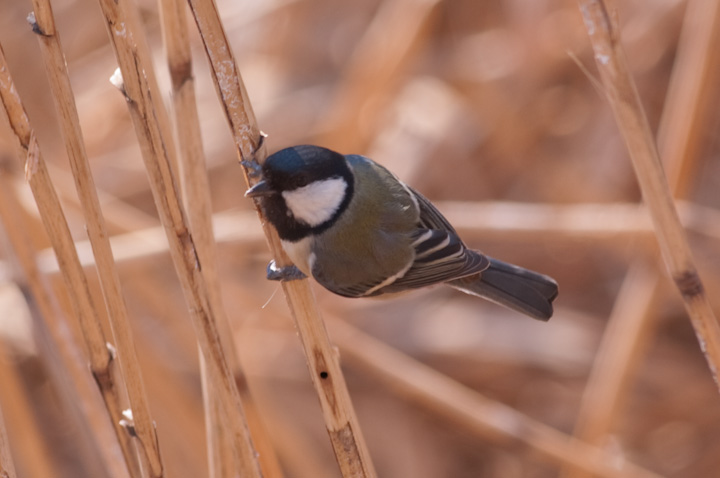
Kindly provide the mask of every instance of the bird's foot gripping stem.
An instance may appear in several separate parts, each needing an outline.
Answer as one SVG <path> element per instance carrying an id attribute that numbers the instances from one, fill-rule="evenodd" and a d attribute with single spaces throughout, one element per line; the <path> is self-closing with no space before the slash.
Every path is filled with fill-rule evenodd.
<path id="1" fill-rule="evenodd" d="M 260 132 L 260 136 L 258 142 L 258 144 L 252 154 L 252 157 L 249 159 L 244 159 L 240 161 L 241 165 L 246 168 L 248 176 L 254 179 L 262 177 L 262 170 L 261 166 L 257 161 L 256 156 L 257 152 L 261 149 L 264 143 L 267 136 L 264 132 Z"/>
<path id="2" fill-rule="evenodd" d="M 274 260 L 271 260 L 268 264 L 266 271 L 266 276 L 268 280 L 277 281 L 290 281 L 294 280 L 305 279 L 307 276 L 295 266 L 293 265 L 282 267 L 277 266 Z"/>

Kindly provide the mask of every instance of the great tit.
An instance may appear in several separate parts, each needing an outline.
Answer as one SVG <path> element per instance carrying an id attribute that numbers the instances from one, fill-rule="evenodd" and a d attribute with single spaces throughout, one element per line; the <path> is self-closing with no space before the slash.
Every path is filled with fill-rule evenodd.
<path id="1" fill-rule="evenodd" d="M 552 278 L 490 257 L 466 247 L 450 223 L 427 199 L 371 159 L 358 155 L 345 155 L 314 145 L 301 145 L 284 149 L 269 156 L 261 166 L 261 180 L 246 192 L 247 197 L 258 198 L 264 216 L 276 228 L 285 250 L 298 269 L 333 293 L 348 297 L 369 297 L 443 283 L 467 293 L 485 298 L 540 320 L 548 320 L 553 313 L 552 302 L 558 294 L 558 285 Z"/>

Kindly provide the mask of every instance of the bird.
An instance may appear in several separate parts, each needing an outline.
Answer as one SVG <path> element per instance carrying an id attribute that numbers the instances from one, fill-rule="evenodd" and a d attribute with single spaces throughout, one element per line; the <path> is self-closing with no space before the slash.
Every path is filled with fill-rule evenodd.
<path id="1" fill-rule="evenodd" d="M 268 279 L 289 280 L 308 276 L 333 293 L 350 298 L 371 297 L 402 292 L 442 283 L 469 294 L 481 297 L 536 319 L 546 321 L 553 315 L 553 301 L 558 295 L 558 284 L 551 277 L 499 260 L 467 247 L 451 224 L 431 202 L 384 167 L 369 158 L 354 154 L 345 155 L 316 145 L 298 145 L 282 149 L 268 156 L 255 173 L 260 180 L 246 191 L 245 196 L 257 199 L 264 218 L 276 229 L 283 248 L 296 267 L 278 269 L 272 260 L 268 267 Z"/>

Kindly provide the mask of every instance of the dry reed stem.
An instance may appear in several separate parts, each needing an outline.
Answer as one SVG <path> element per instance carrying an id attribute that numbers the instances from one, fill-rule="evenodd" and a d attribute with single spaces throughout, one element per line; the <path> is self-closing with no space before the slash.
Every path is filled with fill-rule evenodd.
<path id="1" fill-rule="evenodd" d="M 614 418 L 618 413 L 622 391 L 626 388 L 649 339 L 651 324 L 651 307 L 658 291 L 657 269 L 638 259 L 631 267 L 625 278 L 615 303 L 595 359 L 595 363 L 584 391 L 575 427 L 574 435 L 581 440 L 600 446 L 614 423 Z M 585 474 L 574 474 L 574 470 L 565 470 L 566 476 L 588 476 Z"/>
<path id="2" fill-rule="evenodd" d="M 202 273 L 203 268 L 180 199 L 180 194 L 171 166 L 176 163 L 168 117 L 164 108 L 152 67 L 143 31 L 140 25 L 135 5 L 128 1 L 99 0 L 122 74 L 122 91 L 125 96 L 140 144 L 155 203 L 166 231 L 172 259 L 190 312 L 191 318 L 204 358 L 210 369 L 214 389 L 222 401 L 232 442 L 239 459 L 238 468 L 234 471 L 244 477 L 258 477 L 262 475 L 243 410 L 240 396 L 223 350 L 215 312 L 212 306 L 208 286 Z"/>
<path id="3" fill-rule="evenodd" d="M 5 422 L 2 413 L 2 409 L 0 406 L 0 477 L 7 478 L 16 478 L 16 474 L 14 465 L 10 451 L 8 437 L 6 431 Z"/>
<path id="4" fill-rule="evenodd" d="M 171 82 L 175 125 L 179 148 L 179 176 L 183 202 L 193 234 L 198 255 L 203 266 L 203 274 L 207 283 L 213 309 L 219 317 L 218 324 L 221 338 L 231 338 L 226 317 L 221 316 L 224 310 L 220 295 L 216 267 L 215 243 L 212 236 L 210 195 L 207 173 L 204 166 L 204 155 L 195 98 L 194 82 L 184 2 L 180 0 L 160 0 L 158 4 L 161 15 L 161 23 Z M 207 364 L 200 350 L 199 361 L 203 398 L 209 478 L 230 477 L 235 466 L 235 458 L 231 443 L 223 426 L 222 405 L 213 389 Z M 236 352 L 230 346 L 233 340 L 225 340 L 223 346 L 230 364 Z"/>
<path id="5" fill-rule="evenodd" d="M 131 475 L 135 477 L 141 476 L 140 467 L 132 443 L 132 439 L 126 428 L 121 424 L 124 417 L 122 411 L 122 382 L 115 365 L 114 357 L 106 342 L 91 295 L 88 284 L 77 255 L 72 238 L 63 211 L 49 177 L 45 163 L 40 154 L 38 145 L 9 73 L 3 52 L 0 47 L 0 96 L 10 125 L 17 142 L 19 154 L 25 162 L 26 177 L 38 207 L 42 221 L 57 257 L 61 273 L 69 294 L 70 300 L 81 327 L 92 372 L 103 396 Z"/>
<path id="6" fill-rule="evenodd" d="M 270 429 L 282 431 L 272 435 L 273 443 L 277 453 L 291 475 L 314 477 L 322 477 L 327 475 L 329 467 L 327 461 L 323 459 L 323 450 L 316 446 L 316 440 L 307 440 L 307 433 L 299 423 L 289 420 L 283 420 L 279 417 L 280 412 L 272 411 L 264 417 Z"/>
<path id="7" fill-rule="evenodd" d="M 174 116 L 180 151 L 180 177 L 184 203 L 200 260 L 203 265 L 203 272 L 209 288 L 210 299 L 218 318 L 218 325 L 224 349 L 240 393 L 263 473 L 268 478 L 282 477 L 281 468 L 251 395 L 239 361 L 239 356 L 222 299 L 216 264 L 216 250 L 213 232 L 210 188 L 200 131 L 200 124 L 197 107 L 185 1 L 179 0 L 160 0 L 159 5 L 173 91 Z M 222 477 L 231 475 L 234 467 L 233 452 L 229 447 L 217 398 L 209 388 L 210 384 L 207 376 L 203 373 L 203 391 L 206 403 L 212 401 L 206 408 L 206 427 L 211 477 L 215 476 Z M 206 367 L 201 354 L 201 368 Z"/>
<path id="8" fill-rule="evenodd" d="M 662 255 L 670 274 L 679 290 L 716 384 L 720 387 L 717 376 L 720 365 L 720 330 L 698 274 L 677 213 L 648 123 L 633 81 L 628 70 L 624 53 L 606 7 L 601 0 L 579 0 L 580 7 L 594 49 L 597 62 L 612 107 L 628 148 L 644 199 L 652 217 Z"/>
<path id="9" fill-rule="evenodd" d="M 91 452 L 102 462 L 101 466 L 111 477 L 124 478 L 129 475 L 106 410 L 97 391 L 97 387 L 87 369 L 87 363 L 69 330 L 63 313 L 48 282 L 39 269 L 36 260 L 36 253 L 21 220 L 22 209 L 9 179 L 5 173 L 0 170 L 0 220 L 2 224 L 4 244 L 15 259 L 14 276 L 20 287 L 24 291 L 34 319 L 33 325 L 41 337 L 41 349 L 56 384 L 64 394 L 66 404 L 74 411 L 78 409 L 79 420 L 92 440 Z"/>
<path id="10" fill-rule="evenodd" d="M 18 468 L 26 471 L 28 477 L 51 477 L 56 475 L 55 470 L 57 465 L 52 459 L 50 445 L 43 434 L 43 424 L 32 408 L 32 399 L 28 395 L 28 390 L 24 385 L 20 372 L 5 353 L 3 343 L 0 343 L 0 375 L 3 379 L 3 407 L 9 430 L 14 431 L 12 436 L 13 444 L 13 450 L 16 454 L 15 458 Z M 0 478 L 4 477 L 0 473 Z"/>
<path id="11" fill-rule="evenodd" d="M 150 411 L 141 371 L 129 322 L 128 314 L 104 221 L 85 149 L 78 116 L 59 36 L 57 32 L 49 0 L 33 0 L 35 20 L 32 26 L 38 37 L 56 108 L 59 113 L 60 121 L 78 195 L 86 222 L 86 229 L 94 254 L 100 283 L 117 354 L 116 357 L 125 381 L 132 418 L 133 433 L 137 438 L 142 465 L 151 478 L 162 477 L 164 473 L 156 430 Z"/>
<path id="12" fill-rule="evenodd" d="M 703 135 L 707 134 L 709 117 L 716 112 L 717 86 L 720 69 L 716 48 L 720 39 L 720 3 L 714 0 L 691 0 L 687 6 L 675 61 L 665 103 L 665 107 L 658 130 L 658 148 L 665 165 L 669 182 L 676 197 L 687 197 L 703 144 Z"/>
<path id="13" fill-rule="evenodd" d="M 338 319 L 333 319 L 330 324 L 333 335 L 347 359 L 368 372 L 375 378 L 386 382 L 387 386 L 427 409 L 444 417 L 484 439 L 490 440 L 512 450 L 529 451 L 545 461 L 559 465 L 567 465 L 602 477 L 659 478 L 657 474 L 625 461 L 618 462 L 598 448 L 586 444 L 550 427 L 525 416 L 506 405 L 487 399 L 475 391 L 386 345 Z"/>
<path id="14" fill-rule="evenodd" d="M 705 123 L 710 112 L 708 96 L 716 81 L 718 68 L 712 68 L 715 57 L 714 45 L 720 28 L 716 27 L 720 19 L 720 5 L 713 0 L 691 1 L 687 8 L 676 60 L 658 133 L 659 145 L 668 173 L 668 179 L 676 196 L 684 196 L 691 182 L 691 171 L 699 158 L 701 136 L 705 130 L 701 125 Z M 620 397 L 634 371 L 652 332 L 650 308 L 658 288 L 656 273 L 645 262 L 636 262 L 632 266 L 624 282 L 612 313 L 583 396 L 574 434 L 580 439 L 597 444 L 609 433 L 619 409 Z"/>
<path id="15" fill-rule="evenodd" d="M 319 396 L 327 430 L 342 474 L 346 477 L 375 477 L 376 473 L 360 429 L 337 357 L 330 341 L 306 279 L 281 283 L 297 328 L 310 370 L 312 381 Z M 217 10 L 212 1 L 189 0 L 201 36 L 210 62 L 217 91 L 221 99 L 236 145 L 240 159 L 263 162 L 266 152 L 254 114 Z M 283 251 L 277 234 L 270 225 L 262 221 L 269 246 L 278 266 L 282 267 L 292 264 Z M 245 178 L 250 182 L 247 170 L 244 166 Z"/>
<path id="16" fill-rule="evenodd" d="M 104 218 L 107 224 L 116 230 L 125 231 L 130 231 L 141 228 L 145 228 L 157 225 L 158 221 L 156 217 L 109 193 L 99 188 L 95 188 L 100 202 Z M 49 162 L 47 166 L 56 186 L 58 194 L 63 202 L 80 209 L 80 201 L 75 191 L 74 178 L 71 172 Z"/>
<path id="17" fill-rule="evenodd" d="M 519 242 L 544 240 L 553 241 L 567 240 L 604 241 L 617 247 L 626 248 L 628 239 L 655 242 L 651 221 L 644 206 L 636 204 L 602 204 L 546 205 L 496 202 L 486 203 L 454 202 L 439 202 L 435 203 L 466 240 L 492 239 Z M 111 243 L 117 265 L 142 259 L 168 252 L 164 229 L 159 226 L 111 236 Z M 234 243 L 247 246 L 259 245 L 265 240 L 255 212 L 233 211 L 215 213 L 212 218 L 215 241 L 219 243 Z M 679 213 L 686 230 L 720 243 L 720 212 L 713 209 L 678 200 Z M 58 267 L 51 250 L 43 250 L 38 253 L 41 272 L 50 274 L 58 272 Z M 91 267 L 94 263 L 88 241 L 77 241 L 76 245 L 83 267 Z"/>
<path id="18" fill-rule="evenodd" d="M 327 119 L 319 125 L 321 131 L 316 143 L 335 149 L 356 153 L 364 152 L 375 133 L 370 126 L 376 124 L 375 118 L 387 104 L 386 98 L 397 84 L 398 75 L 410 62 L 419 48 L 414 48 L 420 40 L 438 0 L 389 0 L 381 3 L 375 16 L 352 54 L 344 71 L 342 80 L 333 95 L 333 100 L 328 112 L 323 116 Z M 362 121 L 359 125 L 358 115 L 362 111 Z M 392 32 L 392 41 L 388 41 L 388 32 Z"/>

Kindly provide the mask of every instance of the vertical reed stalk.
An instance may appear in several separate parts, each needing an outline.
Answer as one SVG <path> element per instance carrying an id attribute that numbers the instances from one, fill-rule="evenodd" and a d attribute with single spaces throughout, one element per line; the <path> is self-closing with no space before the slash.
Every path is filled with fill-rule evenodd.
<path id="1" fill-rule="evenodd" d="M 384 344 L 338 319 L 332 319 L 329 324 L 343 352 L 352 363 L 364 369 L 376 379 L 385 382 L 388 387 L 423 407 L 478 436 L 513 450 L 523 450 L 549 463 L 568 466 L 605 478 L 660 478 L 654 473 L 628 462 L 617 462 L 601 450 L 536 421 L 505 405 L 486 398 L 468 387 Z"/>
<path id="2" fill-rule="evenodd" d="M 198 254 L 180 198 L 180 193 L 172 169 L 176 161 L 168 115 L 164 108 L 152 67 L 145 39 L 134 4 L 128 1 L 99 0 L 122 74 L 122 82 L 116 81 L 125 96 L 140 144 L 154 199 L 169 242 L 171 256 L 191 315 L 191 319 L 205 360 L 211 371 L 210 376 L 214 383 L 213 387 L 222 401 L 232 443 L 239 458 L 237 473 L 244 477 L 258 477 L 262 475 L 244 413 L 239 393 L 224 353 L 208 285 L 202 272 L 204 267 Z"/>
<path id="3" fill-rule="evenodd" d="M 124 399 L 122 378 L 116 369 L 112 347 L 108 346 L 101 328 L 86 278 L 82 269 L 63 211 L 49 177 L 46 165 L 40 153 L 38 145 L 9 73 L 2 48 L 0 50 L 0 99 L 16 140 L 19 153 L 25 164 L 26 176 L 40 213 L 41 219 L 53 246 L 74 311 L 79 320 L 88 353 L 90 367 L 103 396 L 131 474 L 133 478 L 141 476 L 140 466 L 133 447 L 132 438 L 122 423 L 124 419 L 122 405 Z"/>
<path id="4" fill-rule="evenodd" d="M 717 82 L 718 67 L 714 49 L 720 29 L 720 5 L 713 0 L 692 0 L 687 7 L 676 60 L 658 133 L 659 148 L 664 160 L 669 182 L 676 197 L 683 197 L 687 192 L 698 160 L 703 128 L 711 111 L 707 98 Z M 591 443 L 599 443 L 610 431 L 616 420 L 620 400 L 647 342 L 652 338 L 651 307 L 659 288 L 655 269 L 642 261 L 633 264 L 624 281 L 612 313 L 583 396 L 575 431 L 577 437 Z"/>
<path id="5" fill-rule="evenodd" d="M 341 471 L 344 477 L 374 477 L 376 474 L 359 426 L 338 360 L 306 279 L 288 282 L 283 282 L 282 286 L 303 345 L 313 383 L 320 399 L 326 426 Z M 201 36 L 210 62 L 217 91 L 222 101 L 240 159 L 262 162 L 266 154 L 258 125 L 214 2 L 208 1 L 189 0 Z M 279 267 L 291 264 L 283 251 L 277 233 L 263 220 L 264 229 L 272 253 Z M 250 180 L 245 167 L 246 180 Z"/>
<path id="6" fill-rule="evenodd" d="M 94 444 L 83 452 L 94 454 L 107 474 L 114 478 L 127 478 L 128 472 L 117 439 L 110 423 L 108 414 L 97 391 L 97 385 L 88 372 L 86 361 L 68 328 L 67 319 L 62 312 L 49 282 L 39 269 L 36 260 L 37 253 L 23 224 L 23 209 L 15 193 L 13 183 L 4 171 L 0 170 L 0 219 L 4 233 L 2 237 L 5 250 L 11 252 L 14 258 L 14 276 L 24 293 L 34 319 L 33 325 L 37 328 L 43 355 L 48 364 L 56 384 L 62 392 L 67 406 L 78 412 L 74 415 L 81 421 L 88 440 Z"/>
<path id="7" fill-rule="evenodd" d="M 7 478 L 17 478 L 14 465 L 10 451 L 9 443 L 1 407 L 0 408 L 0 477 Z"/>
<path id="8" fill-rule="evenodd" d="M 439 0 L 389 0 L 380 3 L 376 14 L 345 66 L 342 78 L 335 92 L 329 109 L 324 115 L 318 144 L 338 150 L 362 152 L 377 132 L 370 127 L 378 122 L 373 121 L 387 104 L 387 98 L 397 86 L 399 78 L 420 50 L 419 45 L 428 35 L 428 25 Z M 393 41 L 387 41 L 388 32 L 393 32 Z M 362 110 L 363 122 L 358 122 L 358 114 Z"/>
<path id="9" fill-rule="evenodd" d="M 221 288 L 217 270 L 216 247 L 213 234 L 210 186 L 206 168 L 196 98 L 185 1 L 179 0 L 160 0 L 159 4 L 173 94 L 174 117 L 180 153 L 179 172 L 184 204 L 192 230 L 198 254 L 203 265 L 203 273 L 208 285 L 211 303 L 218 318 L 217 322 L 226 356 L 240 393 L 263 473 L 268 478 L 278 478 L 282 476 L 282 471 L 249 389 L 247 381 L 241 367 L 233 335 L 221 296 Z M 234 464 L 232 450 L 228 446 L 218 399 L 210 385 L 206 370 L 203 376 L 203 391 L 206 402 L 206 425 L 211 476 L 229 476 Z M 201 367 L 206 366 L 201 354 Z"/>
<path id="10" fill-rule="evenodd" d="M 85 218 L 87 232 L 92 248 L 117 354 L 117 360 L 124 378 L 131 411 L 133 432 L 136 437 L 143 467 L 151 478 L 161 478 L 164 474 L 157 435 L 151 415 L 129 322 L 128 313 L 109 241 L 108 235 L 86 153 L 78 116 L 59 36 L 56 28 L 49 0 L 33 0 L 35 15 L 33 29 L 38 35 L 46 69 L 54 99 L 61 121 L 61 125 L 76 187 Z"/>
<path id="11" fill-rule="evenodd" d="M 644 199 L 649 209 L 655 228 L 662 255 L 670 274 L 679 290 L 714 379 L 719 387 L 718 372 L 720 365 L 720 328 L 711 307 L 698 274 L 681 224 L 679 220 L 651 131 L 619 41 L 619 37 L 603 0 L 578 0 L 593 47 L 599 70 L 618 124 L 626 142 Z"/>
<path id="12" fill-rule="evenodd" d="M 194 82 L 184 3 L 179 0 L 160 0 L 158 3 L 161 15 L 161 24 L 172 86 L 175 128 L 179 147 L 179 176 L 183 202 L 195 242 L 198 255 L 203 265 L 203 274 L 208 285 L 211 303 L 219 316 L 223 311 L 216 271 L 215 246 L 210 222 L 212 213 L 207 174 L 204 167 L 204 156 L 195 101 Z M 199 360 L 203 396 L 209 478 L 230 477 L 235 466 L 235 454 L 223 425 L 222 405 L 212 387 L 209 369 L 200 349 Z M 220 336 L 230 339 L 223 342 L 223 349 L 230 352 L 228 345 L 233 342 L 226 318 L 220 316 L 217 327 L 224 329 Z M 230 360 L 232 353 L 225 356 Z"/>

